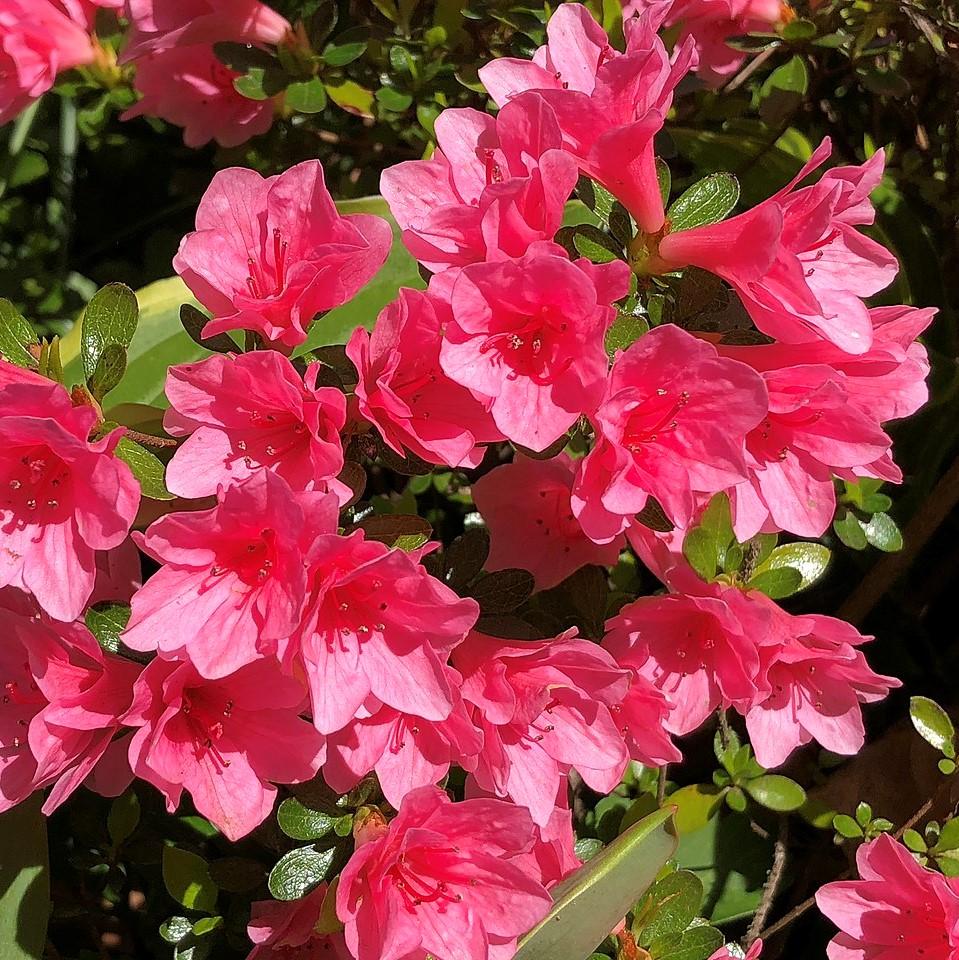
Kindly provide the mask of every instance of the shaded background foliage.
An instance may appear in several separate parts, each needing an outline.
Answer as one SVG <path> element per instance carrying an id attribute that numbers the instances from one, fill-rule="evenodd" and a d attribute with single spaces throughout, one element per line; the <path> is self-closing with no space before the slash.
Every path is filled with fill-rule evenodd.
<path id="1" fill-rule="evenodd" d="M 934 753 L 918 741 L 905 719 L 907 694 L 926 694 L 955 709 L 959 648 L 955 641 L 954 595 L 959 588 L 959 373 L 956 366 L 959 283 L 959 6 L 951 2 L 828 0 L 797 5 L 797 17 L 779 37 L 745 37 L 739 42 L 755 55 L 720 93 L 689 85 L 656 149 L 672 168 L 674 193 L 715 169 L 739 175 L 747 206 L 779 189 L 824 134 L 834 139 L 834 161 L 855 163 L 885 146 L 889 172 L 877 196 L 879 235 L 899 256 L 904 270 L 881 302 L 938 306 L 940 314 L 925 339 L 933 361 L 930 405 L 893 432 L 906 483 L 893 492 L 890 513 L 905 531 L 905 550 L 887 555 L 873 548 L 837 550 L 829 576 L 785 606 L 843 615 L 881 638 L 870 654 L 876 670 L 902 677 L 906 688 L 869 713 L 871 743 L 859 757 L 842 765 L 804 750 L 787 768 L 825 809 L 852 813 L 860 797 L 869 798 L 873 814 L 902 824 L 932 795 L 934 815 L 950 813 L 956 800 L 941 788 Z M 323 92 L 307 112 L 287 109 L 269 133 L 237 149 L 184 148 L 180 131 L 155 120 L 117 121 L 134 98 L 127 71 L 61 85 L 24 118 L 0 131 L 0 296 L 11 298 L 44 334 L 67 334 L 82 307 L 99 285 L 118 280 L 136 288 L 170 275 L 172 256 L 215 169 L 240 163 L 271 174 L 307 158 L 321 158 L 333 196 L 342 200 L 376 194 L 382 168 L 428 152 L 434 119 L 445 106 L 486 106 L 475 68 L 496 55 L 526 56 L 541 42 L 548 5 L 530 0 L 288 0 L 275 4 L 291 21 L 302 20 L 321 61 L 307 69 Z M 163 839 L 202 851 L 221 893 L 227 932 L 215 955 L 239 956 L 248 946 L 232 932 L 243 927 L 250 894 L 289 843 L 272 821 L 238 847 L 210 834 L 199 817 L 164 815 L 158 794 L 138 784 L 138 809 L 122 809 L 85 792 L 50 822 L 55 885 L 50 957 L 168 956 L 171 948 L 156 931 L 172 910 L 163 893 Z M 692 834 L 680 847 L 680 864 L 695 871 L 705 887 L 704 914 L 717 923 L 735 923 L 754 909 L 770 862 L 776 816 L 743 817 L 726 812 Z M 848 851 L 833 844 L 831 830 L 799 825 L 789 839 L 793 856 L 780 904 L 782 913 L 845 869 Z M 408 494 L 446 542 L 461 533 L 470 503 L 458 493 L 466 478 L 447 473 L 415 481 Z M 610 840 L 647 784 L 633 783 L 608 799 L 581 795 L 578 813 L 582 834 Z M 828 928 L 812 911 L 769 944 L 766 956 L 820 956 Z M 715 766 L 710 731 L 686 740 L 680 787 L 708 781 Z M 619 0 L 593 0 L 588 5 L 615 34 Z M 573 610 L 569 615 L 588 631 L 601 614 Z M 371 481 L 384 494 L 401 479 L 386 474 Z"/>

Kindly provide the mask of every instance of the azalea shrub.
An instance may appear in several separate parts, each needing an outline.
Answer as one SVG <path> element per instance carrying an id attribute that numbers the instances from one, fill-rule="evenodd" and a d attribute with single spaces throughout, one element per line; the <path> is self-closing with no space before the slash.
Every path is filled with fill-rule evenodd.
<path id="1" fill-rule="evenodd" d="M 923 57 L 956 51 L 955 19 L 830 2 L 796 10 L 779 0 L 635 0 L 589 4 L 442 3 L 215 0 L 0 0 L 0 113 L 7 153 L 0 175 L 0 261 L 11 269 L 0 326 L 0 957 L 284 960 L 722 960 L 824 955 L 834 960 L 959 958 L 959 819 L 955 814 L 956 740 L 946 708 L 951 662 L 876 608 L 956 503 L 953 321 L 930 227 L 910 213 L 913 188 L 946 219 L 957 144 L 930 103 L 908 148 L 863 128 Z M 124 166 L 123 151 L 168 186 L 173 212 L 143 215 L 83 274 L 82 231 L 97 162 Z M 190 219 L 158 272 L 123 249 L 151 235 L 161 251 L 181 213 Z M 53 112 L 59 139 L 43 140 Z"/>

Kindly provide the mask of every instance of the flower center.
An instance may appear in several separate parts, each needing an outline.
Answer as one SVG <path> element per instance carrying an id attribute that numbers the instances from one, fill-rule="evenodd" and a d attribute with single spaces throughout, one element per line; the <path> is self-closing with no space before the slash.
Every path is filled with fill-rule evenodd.
<path id="1" fill-rule="evenodd" d="M 46 703 L 46 699 L 41 694 L 30 670 L 29 662 L 24 661 L 18 678 L 10 680 L 2 684 L 0 696 L 0 711 L 5 721 L 3 725 L 6 729 L 14 728 L 14 735 L 6 742 L 0 742 L 0 757 L 9 756 L 8 751 L 18 752 L 26 746 L 27 730 L 30 720 Z"/>
<path id="2" fill-rule="evenodd" d="M 69 492 L 67 488 L 71 475 L 70 469 L 45 445 L 21 449 L 17 454 L 0 464 L 0 512 L 9 511 L 15 521 L 22 525 L 54 523 L 61 522 L 69 513 L 69 505 L 64 502 Z"/>
<path id="3" fill-rule="evenodd" d="M 180 714 L 184 721 L 191 738 L 195 758 L 199 761 L 207 757 L 211 758 L 216 772 L 221 772 L 230 766 L 230 761 L 224 757 L 217 745 L 224 735 L 225 723 L 231 717 L 234 705 L 231 699 L 226 700 L 219 712 L 198 698 L 194 699 L 183 693 Z"/>
<path id="4" fill-rule="evenodd" d="M 659 388 L 654 395 L 645 399 L 630 413 L 623 436 L 622 443 L 631 453 L 641 453 L 645 444 L 656 442 L 662 434 L 675 430 L 678 425 L 677 416 L 689 402 L 690 396 L 686 390 L 671 395 L 665 388 Z"/>
<path id="5" fill-rule="evenodd" d="M 248 269 L 247 286 L 251 296 L 255 299 L 263 299 L 280 294 L 284 288 L 285 280 L 286 259 L 288 248 L 288 242 L 284 240 L 280 230 L 275 228 L 272 232 L 273 244 L 273 269 L 271 278 L 265 265 L 258 264 L 253 256 L 248 257 Z"/>
<path id="6" fill-rule="evenodd" d="M 425 903 L 436 903 L 441 904 L 462 902 L 463 898 L 462 893 L 450 891 L 448 882 L 429 875 L 422 864 L 413 864 L 406 853 L 401 853 L 396 861 L 387 872 L 397 890 L 402 894 L 408 908 L 412 910 Z M 448 848 L 430 848 L 427 852 L 431 860 L 438 854 L 459 852 L 455 846 Z"/>
<path id="7" fill-rule="evenodd" d="M 228 544 L 217 554 L 216 562 L 210 571 L 212 576 L 220 576 L 228 572 L 232 572 L 245 583 L 251 586 L 259 586 L 271 575 L 276 556 L 276 535 L 274 530 L 265 527 L 257 537 Z"/>
<path id="8" fill-rule="evenodd" d="M 544 304 L 535 316 L 529 317 L 515 328 L 491 334 L 485 338 L 479 348 L 481 353 L 498 352 L 500 359 L 511 369 L 506 378 L 513 381 L 520 376 L 527 377 L 537 384 L 543 386 L 550 385 L 570 367 L 575 359 L 572 355 L 561 356 L 555 333 L 564 334 L 569 326 L 562 321 L 558 324 L 552 323 L 551 308 Z"/>
<path id="9" fill-rule="evenodd" d="M 491 149 L 486 149 L 484 152 L 485 177 L 487 186 L 496 183 L 503 182 L 504 178 L 501 168 L 495 159 L 495 152 Z"/>
<path id="10" fill-rule="evenodd" d="M 250 427 L 236 443 L 236 449 L 242 457 L 246 467 L 250 469 L 256 465 L 265 466 L 272 466 L 281 461 L 296 449 L 309 445 L 310 438 L 308 434 L 306 425 L 287 412 L 278 412 L 263 413 L 254 409 L 249 412 Z"/>

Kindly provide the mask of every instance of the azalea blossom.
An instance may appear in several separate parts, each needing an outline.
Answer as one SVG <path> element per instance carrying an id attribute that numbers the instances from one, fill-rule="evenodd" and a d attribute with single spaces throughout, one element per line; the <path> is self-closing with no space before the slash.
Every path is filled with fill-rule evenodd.
<path id="1" fill-rule="evenodd" d="M 534 241 L 552 240 L 562 223 L 565 204 L 579 177 L 575 160 L 562 149 L 562 135 L 552 110 L 535 94 L 524 95 L 506 104 L 496 117 L 473 109 L 444 110 L 435 121 L 437 148 L 428 160 L 407 161 L 388 168 L 381 176 L 381 191 L 403 231 L 403 240 L 412 255 L 433 272 L 471 263 L 522 256 Z"/>
<path id="2" fill-rule="evenodd" d="M 691 264 L 717 274 L 732 285 L 758 329 L 778 340 L 795 344 L 826 339 L 850 354 L 864 354 L 873 342 L 873 324 L 863 299 L 885 288 L 899 271 L 895 256 L 856 228 L 874 223 L 875 213 L 868 196 L 882 178 L 885 156 L 879 150 L 864 165 L 831 168 L 813 185 L 797 189 L 797 184 L 823 164 L 832 150 L 827 137 L 792 181 L 770 198 L 744 214 L 722 222 L 667 234 L 659 241 L 654 270 L 666 272 Z"/>
<path id="3" fill-rule="evenodd" d="M 140 554 L 132 538 L 128 537 L 117 547 L 110 550 L 97 552 L 95 559 L 96 574 L 93 591 L 88 601 L 89 606 L 104 602 L 127 603 L 142 585 L 143 581 Z"/>
<path id="4" fill-rule="evenodd" d="M 113 549 L 125 540 L 140 503 L 140 489 L 129 467 L 116 456 L 116 446 L 125 430 L 117 428 L 94 440 L 89 439 L 97 424 L 97 414 L 88 406 L 74 407 L 66 390 L 60 385 L 0 360 L 0 586 L 15 585 L 33 594 L 44 611 L 56 619 L 69 623 L 81 614 L 93 590 L 96 577 L 96 552 Z"/>
<path id="5" fill-rule="evenodd" d="M 439 360 L 447 376 L 480 395 L 493 398 L 490 410 L 497 427 L 512 441 L 540 452 L 561 437 L 583 413 L 593 410 L 601 398 L 607 366 L 603 335 L 616 316 L 612 303 L 628 293 L 629 269 L 623 261 L 595 265 L 584 258 L 571 263 L 565 251 L 553 243 L 534 244 L 522 258 L 465 266 L 451 283 L 449 297 L 452 320 L 446 327 Z"/>
<path id="6" fill-rule="evenodd" d="M 290 24 L 281 15 L 259 0 L 126 0 L 126 8 L 131 25 L 122 59 L 128 61 L 153 52 L 169 50 L 173 47 L 227 41 L 252 44 L 278 44 L 291 32 Z"/>
<path id="7" fill-rule="evenodd" d="M 215 494 L 219 486 L 237 483 L 266 469 L 283 478 L 293 490 L 313 490 L 336 493 L 341 503 L 350 499 L 349 487 L 335 479 L 344 466 L 340 432 L 346 423 L 346 402 L 341 390 L 315 386 L 321 364 L 312 363 L 302 378 L 289 360 L 276 351 L 256 351 L 235 356 L 214 355 L 200 362 L 171 366 L 167 374 L 166 393 L 173 407 L 164 416 L 164 428 L 174 436 L 187 436 L 167 467 L 166 480 L 169 490 L 183 497 L 201 497 Z"/>
<path id="8" fill-rule="evenodd" d="M 871 638 L 864 637 L 851 625 L 835 618 L 816 615 L 793 617 L 784 614 L 783 632 L 785 636 L 781 644 L 765 646 L 761 649 L 762 669 L 769 692 L 755 701 L 745 714 L 747 730 L 758 762 L 768 769 L 781 765 L 796 748 L 814 739 L 825 748 L 840 755 L 854 755 L 863 747 L 865 735 L 860 704 L 881 700 L 902 683 L 894 678 L 878 675 L 870 669 L 858 647 Z"/>
<path id="9" fill-rule="evenodd" d="M 218 171 L 200 202 L 196 218 L 196 231 L 185 236 L 174 259 L 174 269 L 214 318 L 201 331 L 205 337 L 235 329 L 251 329 L 288 350 L 305 341 L 308 328 L 318 314 L 345 303 L 375 274 L 385 260 L 393 238 L 388 224 L 379 217 L 363 214 L 340 216 L 327 190 L 320 161 L 308 160 L 267 179 L 244 167 Z"/>
<path id="10" fill-rule="evenodd" d="M 134 688 L 133 703 L 123 723 L 138 728 L 129 746 L 130 764 L 137 776 L 154 785 L 165 797 L 168 812 L 175 812 L 184 788 L 191 794 L 197 810 L 233 841 L 245 836 L 271 814 L 277 791 L 273 783 L 295 783 L 311 779 L 324 760 L 324 740 L 299 714 L 306 700 L 304 687 L 296 679 L 282 676 L 275 660 L 261 659 L 215 680 L 205 680 L 191 663 L 156 658 L 144 669 Z"/>
<path id="11" fill-rule="evenodd" d="M 427 953 L 453 960 L 504 960 L 515 952 L 516 940 L 546 915 L 552 902 L 543 885 L 516 862 L 534 846 L 534 825 L 524 808 L 493 799 L 473 799 L 454 804 L 444 792 L 433 786 L 409 792 L 385 834 L 358 847 L 342 872 L 337 891 L 337 914 L 345 924 L 346 943 L 355 960 L 388 960 Z"/>
<path id="12" fill-rule="evenodd" d="M 480 77 L 493 99 L 500 106 L 525 91 L 534 89 L 553 110 L 563 135 L 564 148 L 576 158 L 582 172 L 599 182 L 625 205 L 643 231 L 654 234 L 662 229 L 666 218 L 656 172 L 653 139 L 661 129 L 672 102 L 673 90 L 693 64 L 694 46 L 690 37 L 680 44 L 672 61 L 656 32 L 664 13 L 659 8 L 625 21 L 626 51 L 621 54 L 611 46 L 607 35 L 582 4 L 560 4 L 547 23 L 547 44 L 537 50 L 531 61 L 508 58 L 497 59 L 480 69 Z"/>
<path id="13" fill-rule="evenodd" d="M 315 960 L 321 956 L 333 960 L 351 960 L 342 932 L 324 929 L 324 903 L 331 894 L 328 884 L 322 882 L 310 892 L 297 900 L 289 901 L 266 900 L 252 902 L 251 907 L 251 920 L 247 927 L 247 935 L 255 945 L 246 960 Z M 331 914 L 333 908 L 327 907 Z"/>
<path id="14" fill-rule="evenodd" d="M 391 707 L 373 705 L 344 729 L 329 736 L 327 743 L 327 759 L 323 773 L 325 782 L 338 793 L 346 793 L 371 771 L 375 771 L 386 801 L 398 808 L 405 795 L 415 789 L 436 784 L 448 774 L 451 765 L 478 754 L 482 748 L 483 738 L 471 721 L 466 709 L 456 693 L 462 678 L 450 669 L 450 687 L 454 692 L 454 707 L 446 719 L 437 722 L 402 713 Z"/>
<path id="15" fill-rule="evenodd" d="M 305 675 L 309 684 L 313 721 L 320 733 L 331 734 L 346 727 L 372 694 L 383 706 L 433 722 L 447 720 L 454 708 L 454 692 L 446 663 L 450 650 L 461 641 L 479 616 L 476 601 L 462 598 L 429 574 L 419 562 L 420 552 L 408 553 L 368 539 L 359 531 L 346 536 L 329 533 L 316 537 L 308 555 L 310 565 L 308 604 L 299 629 L 279 650 L 285 665 Z"/>
<path id="16" fill-rule="evenodd" d="M 648 496 L 656 498 L 674 524 L 688 524 L 695 504 L 695 494 L 711 494 L 747 478 L 744 437 L 759 424 L 767 410 L 767 393 L 761 377 L 744 364 L 720 357 L 714 347 L 671 324 L 656 327 L 616 357 L 600 405 L 591 418 L 597 434 L 594 447 L 581 463 L 571 499 L 574 514 L 588 537 L 599 543 L 610 542 L 628 527 L 631 517 L 645 507 Z"/>
<path id="17" fill-rule="evenodd" d="M 484 567 L 489 571 L 518 567 L 533 573 L 537 590 L 547 589 L 557 585 L 581 567 L 590 564 L 614 566 L 625 543 L 622 535 L 605 544 L 597 544 L 588 538 L 573 514 L 570 500 L 575 474 L 575 462 L 563 452 L 549 460 L 536 460 L 517 453 L 512 463 L 497 467 L 471 485 L 473 499 L 488 528 L 490 536 L 490 552 Z"/>
<path id="18" fill-rule="evenodd" d="M 288 637 L 299 624 L 306 598 L 307 570 L 303 552 L 317 534 L 335 528 L 338 510 L 335 498 L 320 493 L 292 493 L 286 483 L 271 471 L 262 471 L 238 485 L 220 489 L 217 506 L 209 510 L 167 514 L 136 539 L 142 550 L 163 565 L 132 598 L 132 614 L 122 641 L 133 650 L 156 651 L 166 658 L 188 657 L 201 675 L 216 679 L 261 656 L 276 653 L 279 641 Z"/>
<path id="19" fill-rule="evenodd" d="M 137 59 L 134 85 L 141 98 L 121 115 L 121 121 L 141 116 L 156 117 L 183 128 L 184 144 L 197 149 L 214 139 L 222 147 L 234 147 L 270 129 L 274 114 L 274 100 L 254 100 L 239 94 L 233 82 L 241 75 L 223 64 L 215 55 L 210 44 L 192 44 L 146 53 Z"/>
<path id="20" fill-rule="evenodd" d="M 449 304 L 433 294 L 401 287 L 397 298 L 381 311 L 371 333 L 358 326 L 346 346 L 346 354 L 357 368 L 359 379 L 355 391 L 358 414 L 375 426 L 386 445 L 403 457 L 408 450 L 428 462 L 453 467 L 479 465 L 486 450 L 481 444 L 503 439 L 490 414 L 491 398 L 478 396 L 448 377 L 439 365 L 443 326 L 450 321 Z"/>
<path id="21" fill-rule="evenodd" d="M 13 119 L 35 100 L 52 87 L 58 73 L 94 61 L 96 54 L 84 16 L 72 16 L 69 9 L 54 0 L 0 0 L 0 125 Z"/>
<path id="22" fill-rule="evenodd" d="M 474 722 L 484 735 L 483 749 L 479 756 L 460 761 L 483 789 L 528 808 L 536 824 L 542 827 L 550 822 L 560 789 L 573 766 L 591 788 L 607 794 L 619 783 L 629 757 L 610 708 L 622 702 L 628 687 L 628 673 L 619 669 L 609 655 L 571 630 L 552 640 L 512 643 L 473 632 L 453 653 L 453 664 L 463 675 L 462 693 Z"/>
<path id="23" fill-rule="evenodd" d="M 959 881 L 920 866 L 909 851 L 885 833 L 860 846 L 855 856 L 860 879 L 827 883 L 815 894 L 818 907 L 840 930 L 827 947 L 828 960 L 885 960 L 896 957 L 930 960 L 953 960 L 959 948 Z"/>

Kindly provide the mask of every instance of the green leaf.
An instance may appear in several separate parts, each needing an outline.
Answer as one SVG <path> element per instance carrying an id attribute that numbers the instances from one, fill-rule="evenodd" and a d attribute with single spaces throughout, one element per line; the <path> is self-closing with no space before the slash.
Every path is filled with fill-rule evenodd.
<path id="1" fill-rule="evenodd" d="M 572 875 L 552 890 L 554 905 L 547 917 L 522 938 L 514 960 L 586 960 L 624 916 L 632 905 L 654 881 L 658 872 L 675 851 L 677 840 L 670 810 L 656 813 L 633 825 Z"/>
<path id="2" fill-rule="evenodd" d="M 639 907 L 631 930 L 642 947 L 649 947 L 654 940 L 670 934 L 684 932 L 698 912 L 702 901 L 703 891 L 702 881 L 694 874 L 688 871 L 681 870 L 670 874 L 657 882 L 648 893 Z"/>
<path id="3" fill-rule="evenodd" d="M 114 800 L 111 805 L 107 820 L 108 833 L 115 848 L 119 846 L 133 834 L 140 820 L 140 804 L 137 795 L 132 788 L 128 788 L 126 792 Z"/>
<path id="4" fill-rule="evenodd" d="M 711 174 L 690 187 L 669 207 L 668 216 L 672 232 L 676 232 L 721 221 L 734 209 L 739 199 L 740 191 L 737 178 L 730 173 L 720 172 Z"/>
<path id="5" fill-rule="evenodd" d="M 620 312 L 612 325 L 607 331 L 605 339 L 605 348 L 608 356 L 613 359 L 617 351 L 626 349 L 649 331 L 649 324 L 644 318 L 627 313 Z"/>
<path id="6" fill-rule="evenodd" d="M 789 42 L 801 42 L 813 39 L 817 34 L 817 27 L 815 23 L 806 19 L 798 18 L 784 25 L 781 32 L 782 37 Z"/>
<path id="7" fill-rule="evenodd" d="M 209 321 L 209 317 L 190 303 L 185 303 L 180 306 L 180 321 L 183 328 L 194 342 L 205 349 L 214 352 L 230 353 L 237 352 L 239 346 L 226 334 L 217 334 L 208 338 L 202 337 L 202 330 Z"/>
<path id="8" fill-rule="evenodd" d="M 693 784 L 681 788 L 668 796 L 668 803 L 676 807 L 675 824 L 680 835 L 696 832 L 704 827 L 717 813 L 722 803 L 723 791 L 711 784 Z"/>
<path id="9" fill-rule="evenodd" d="M 943 758 L 938 761 L 938 768 L 943 775 L 950 776 L 956 772 L 957 766 L 953 760 L 947 758 Z"/>
<path id="10" fill-rule="evenodd" d="M 723 935 L 718 929 L 705 925 L 691 927 L 676 938 L 671 938 L 669 942 L 665 941 L 655 944 L 657 960 L 707 960 L 724 944 Z"/>
<path id="11" fill-rule="evenodd" d="M 314 77 L 308 80 L 291 83 L 286 89 L 286 104 L 290 109 L 303 114 L 314 114 L 320 112 L 325 108 L 327 101 L 327 94 L 322 80 L 318 77 Z"/>
<path id="12" fill-rule="evenodd" d="M 676 528 L 666 514 L 661 504 L 653 496 L 647 496 L 646 504 L 641 511 L 634 516 L 636 520 L 653 531 L 667 533 Z"/>
<path id="13" fill-rule="evenodd" d="M 656 157 L 655 162 L 658 185 L 659 185 L 662 202 L 665 207 L 668 203 L 669 197 L 671 190 L 671 172 L 667 163 L 661 157 Z"/>
<path id="14" fill-rule="evenodd" d="M 575 228 L 572 239 L 575 250 L 582 256 L 595 263 L 607 263 L 622 258 L 622 248 L 611 236 L 598 228 L 586 223 Z"/>
<path id="15" fill-rule="evenodd" d="M 163 847 L 162 862 L 162 873 L 165 886 L 170 895 L 187 909 L 210 914 L 215 910 L 218 893 L 218 888 L 210 876 L 207 862 L 200 856 L 184 849 L 169 845 Z"/>
<path id="16" fill-rule="evenodd" d="M 834 817 L 832 821 L 833 829 L 842 837 L 849 839 L 854 839 L 864 837 L 863 828 L 851 817 L 845 814 L 839 814 Z"/>
<path id="17" fill-rule="evenodd" d="M 299 899 L 325 879 L 332 865 L 336 852 L 334 848 L 319 850 L 313 845 L 298 848 L 288 852 L 279 860 L 270 873 L 268 883 L 269 892 L 276 900 L 287 901 Z"/>
<path id="18" fill-rule="evenodd" d="M 759 804 L 769 809 L 779 812 L 790 812 L 798 809 L 803 806 L 806 801 L 806 794 L 803 788 L 794 781 L 787 777 L 773 774 L 767 774 L 745 782 L 743 786 L 747 793 Z"/>
<path id="19" fill-rule="evenodd" d="M 193 936 L 200 937 L 210 934 L 224 925 L 224 918 L 219 916 L 200 918 L 192 927 L 192 931 Z"/>
<path id="20" fill-rule="evenodd" d="M 386 110 L 398 113 L 403 113 L 409 108 L 413 101 L 412 95 L 402 92 L 391 87 L 379 87 L 375 93 L 375 98 Z"/>
<path id="21" fill-rule="evenodd" d="M 765 559 L 754 568 L 754 576 L 772 570 L 791 569 L 800 573 L 800 582 L 793 592 L 806 589 L 815 583 L 824 575 L 831 558 L 831 552 L 825 545 L 815 542 L 794 542 L 774 548 Z"/>
<path id="22" fill-rule="evenodd" d="M 320 811 L 314 810 L 306 806 L 294 798 L 288 798 L 281 803 L 277 812 L 277 820 L 281 830 L 288 836 L 294 839 L 305 841 L 310 841 L 318 839 L 326 835 L 333 829 L 336 818 Z"/>
<path id="23" fill-rule="evenodd" d="M 85 622 L 87 627 L 96 638 L 102 648 L 114 654 L 120 650 L 120 636 L 125 629 L 130 619 L 131 611 L 129 604 L 121 604 L 110 601 L 106 601 L 96 604 L 88 609 L 85 615 Z"/>
<path id="24" fill-rule="evenodd" d="M 180 916 L 172 916 L 161 924 L 159 930 L 160 935 L 167 943 L 176 944 L 192 933 L 193 925 L 192 921 L 188 918 Z"/>
<path id="25" fill-rule="evenodd" d="M 921 853 L 927 852 L 928 847 L 923 837 L 915 829 L 908 829 L 903 832 L 902 840 L 907 847 L 914 852 Z"/>
<path id="26" fill-rule="evenodd" d="M 344 66 L 359 58 L 367 49 L 368 42 L 366 40 L 343 43 L 328 43 L 321 54 L 328 65 L 336 67 Z"/>
<path id="27" fill-rule="evenodd" d="M 36 369 L 37 363 L 27 348 L 37 345 L 37 337 L 31 326 L 9 300 L 0 298 L 0 355 L 9 362 L 21 367 Z"/>
<path id="28" fill-rule="evenodd" d="M 165 487 L 165 467 L 158 458 L 144 447 L 126 437 L 121 437 L 116 448 L 116 455 L 128 465 L 140 485 L 142 496 L 156 500 L 170 500 L 175 498 Z"/>
<path id="29" fill-rule="evenodd" d="M 127 361 L 126 349 L 118 344 L 107 344 L 100 356 L 93 374 L 88 381 L 88 387 L 95 400 L 100 401 L 119 384 L 125 372 Z"/>
<path id="30" fill-rule="evenodd" d="M 484 574 L 474 584 L 471 590 L 471 595 L 479 604 L 483 614 L 510 613 L 528 599 L 534 588 L 534 579 L 528 571 L 517 569 L 504 569 L 491 573 Z"/>
<path id="31" fill-rule="evenodd" d="M 695 527 L 687 533 L 683 543 L 683 554 L 692 567 L 704 580 L 709 581 L 715 578 L 718 567 L 718 561 L 715 540 L 709 533 L 700 527 Z"/>
<path id="32" fill-rule="evenodd" d="M 266 67 L 258 66 L 251 67 L 246 74 L 234 79 L 233 84 L 238 93 L 247 98 L 257 101 L 264 101 L 280 93 L 285 87 L 289 79 L 285 71 L 278 65 L 272 64 Z"/>
<path id="33" fill-rule="evenodd" d="M 872 822 L 873 816 L 872 806 L 865 802 L 860 802 L 857 806 L 855 813 L 855 818 L 857 823 L 864 828 L 868 826 Z"/>
<path id="34" fill-rule="evenodd" d="M 873 514 L 869 521 L 864 528 L 864 535 L 869 544 L 885 552 L 899 552 L 903 547 L 903 539 L 902 534 L 895 522 L 887 513 L 878 512 Z"/>
<path id="35" fill-rule="evenodd" d="M 746 585 L 749 589 L 758 590 L 774 600 L 790 596 L 801 589 L 802 575 L 799 570 L 789 567 L 781 567 L 774 569 L 767 569 L 753 576 Z"/>
<path id="36" fill-rule="evenodd" d="M 959 849 L 959 818 L 955 817 L 945 822 L 940 831 L 938 841 L 933 849 L 935 853 Z"/>
<path id="37" fill-rule="evenodd" d="M 114 345 L 126 349 L 130 346 L 137 328 L 139 312 L 137 297 L 131 289 L 120 283 L 113 283 L 104 287 L 95 294 L 86 307 L 79 325 L 81 330 L 81 343 L 80 348 L 85 382 L 91 383 L 101 358 L 108 346 Z"/>
<path id="38" fill-rule="evenodd" d="M 843 544 L 852 549 L 859 550 L 865 549 L 868 543 L 865 533 L 864 526 L 852 510 L 846 510 L 843 514 L 835 519 L 833 523 L 833 530 Z"/>
<path id="39" fill-rule="evenodd" d="M 913 696 L 910 701 L 910 717 L 917 732 L 931 745 L 942 752 L 946 758 L 955 759 L 956 755 L 954 726 L 946 712 L 933 700 L 920 696 Z"/>
<path id="40" fill-rule="evenodd" d="M 808 72 L 803 58 L 797 55 L 771 73 L 764 82 L 759 92 L 760 99 L 759 113 L 764 122 L 771 125 L 778 125 L 798 109 L 808 88 Z"/>
<path id="41" fill-rule="evenodd" d="M 38 792 L 0 816 L 0 956 L 5 960 L 39 960 L 44 954 L 50 906 L 50 884 L 46 818 L 41 814 L 42 793 Z"/>
<path id="42" fill-rule="evenodd" d="M 354 529 L 362 529 L 365 533 L 366 539 L 379 541 L 390 546 L 396 546 L 399 540 L 406 537 L 422 537 L 428 540 L 432 534 L 432 525 L 426 520 L 418 516 L 397 514 L 382 514 L 369 517 L 354 525 Z"/>

